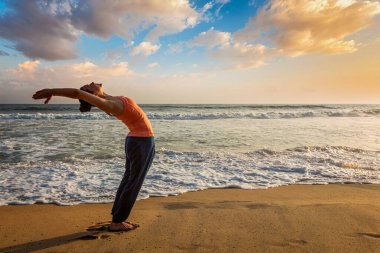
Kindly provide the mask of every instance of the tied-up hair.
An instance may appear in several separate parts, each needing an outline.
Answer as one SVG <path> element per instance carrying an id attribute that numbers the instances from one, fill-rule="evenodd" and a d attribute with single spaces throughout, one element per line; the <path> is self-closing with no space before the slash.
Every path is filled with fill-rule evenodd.
<path id="1" fill-rule="evenodd" d="M 91 109 L 93 105 L 92 105 L 89 103 L 81 99 L 79 99 L 80 105 L 79 109 L 83 114 L 83 112 L 87 112 L 91 111 Z M 93 94 L 93 93 L 89 91 L 84 89 L 84 86 L 83 86 L 79 89 L 85 91 L 89 93 Z M 89 83 L 92 84 L 94 84 L 94 82 Z"/>

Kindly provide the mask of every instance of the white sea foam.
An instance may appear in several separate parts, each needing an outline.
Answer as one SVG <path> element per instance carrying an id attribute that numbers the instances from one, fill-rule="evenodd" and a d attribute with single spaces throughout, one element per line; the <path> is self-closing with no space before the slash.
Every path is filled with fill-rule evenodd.
<path id="1" fill-rule="evenodd" d="M 380 130 L 380 111 L 378 105 L 295 105 L 160 105 L 143 107 L 152 123 L 156 136 L 157 155 L 139 196 L 140 200 L 151 196 L 164 196 L 210 188 L 234 187 L 248 189 L 266 188 L 290 184 L 319 184 L 353 182 L 358 183 L 380 183 Z M 97 203 L 112 202 L 124 169 L 124 139 L 128 131 L 124 124 L 97 110 L 84 114 L 78 112 L 78 105 L 34 105 L 0 105 L 0 205 L 13 204 L 52 203 L 67 205 L 82 203 Z"/>
<path id="2" fill-rule="evenodd" d="M 247 111 L 225 110 L 217 112 L 196 112 L 177 112 L 173 113 L 161 112 L 148 112 L 147 115 L 149 119 L 162 120 L 201 120 L 224 119 L 282 119 L 303 118 L 326 117 L 380 117 L 380 109 L 349 110 L 345 109 L 336 110 L 322 110 L 318 109 L 313 111 L 297 110 L 252 111 Z M 102 112 L 78 113 L 42 113 L 38 112 L 36 113 L 4 113 L 0 114 L 0 120 L 30 119 L 35 120 L 50 120 L 54 119 L 67 120 L 102 120 L 115 119 Z"/>
<path id="3" fill-rule="evenodd" d="M 17 120 L 21 119 L 32 120 L 51 120 L 55 119 L 68 120 L 83 120 L 81 119 L 88 120 L 110 119 L 112 119 L 111 117 L 106 114 L 98 112 L 94 112 L 90 113 L 18 113 L 0 114 L 0 120 Z"/>
<path id="4" fill-rule="evenodd" d="M 221 188 L 236 187 L 244 189 L 252 189 L 276 187 L 281 185 L 296 184 L 357 183 L 380 183 L 380 152 L 362 150 L 345 147 L 302 147 L 280 151 L 268 150 L 264 149 L 246 153 L 206 152 L 178 152 L 163 149 L 158 151 L 153 165 L 147 177 L 139 197 L 140 199 L 152 196 L 165 196 L 179 194 L 184 192 L 212 188 Z M 123 159 L 115 158 L 103 160 L 78 160 L 74 163 L 56 162 L 45 161 L 32 163 L 28 162 L 0 166 L 0 190 L 2 194 L 1 204 L 57 203 L 62 205 L 84 203 L 97 203 L 112 202 L 117 187 L 123 172 Z"/>

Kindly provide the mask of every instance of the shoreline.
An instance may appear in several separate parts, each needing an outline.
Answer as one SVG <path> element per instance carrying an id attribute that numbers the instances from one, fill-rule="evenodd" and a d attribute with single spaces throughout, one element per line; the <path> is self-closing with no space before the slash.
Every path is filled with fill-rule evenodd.
<path id="1" fill-rule="evenodd" d="M 137 230 L 120 233 L 110 233 L 104 229 L 110 218 L 111 204 L 84 204 L 65 206 L 53 204 L 13 205 L 0 206 L 0 238 L 0 252 L 141 252 L 282 252 L 380 252 L 380 184 L 350 184 L 302 185 L 291 185 L 265 189 L 246 190 L 233 188 L 211 189 L 188 192 L 176 196 L 154 197 L 137 201 L 129 220 L 141 224 Z"/>
<path id="2" fill-rule="evenodd" d="M 298 184 L 294 184 L 282 185 L 265 188 L 261 188 L 249 189 L 231 186 L 232 187 L 218 187 L 192 190 L 176 194 L 162 195 L 154 195 L 144 198 L 135 200 L 139 201 L 146 200 L 152 198 L 158 198 L 177 197 L 189 193 L 205 191 L 212 190 L 227 190 L 232 189 L 248 191 L 263 190 L 267 190 L 281 187 L 294 186 L 312 186 L 335 185 L 380 185 L 380 183 L 362 182 L 359 183 L 355 182 L 351 182 L 347 181 L 342 183 L 323 183 L 301 184 L 303 183 Z M 74 204 L 68 203 L 60 203 L 56 201 L 51 202 L 47 202 L 39 201 L 32 203 L 22 203 L 15 201 L 4 205 L 0 205 L 0 208 L 4 206 L 17 206 L 40 205 L 45 205 L 68 206 L 86 205 L 99 204 L 112 204 L 113 200 L 108 201 L 98 202 L 92 202 L 72 203 Z"/>

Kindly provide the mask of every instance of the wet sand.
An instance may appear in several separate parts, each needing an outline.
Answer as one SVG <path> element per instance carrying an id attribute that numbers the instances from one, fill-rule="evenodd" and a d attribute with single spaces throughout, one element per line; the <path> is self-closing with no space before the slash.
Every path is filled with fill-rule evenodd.
<path id="1" fill-rule="evenodd" d="M 131 221 L 141 224 L 139 228 L 128 232 L 111 233 L 106 230 L 110 217 L 111 204 L 91 204 L 71 206 L 42 205 L 0 206 L 0 252 L 184 252 L 380 252 L 380 185 L 364 185 L 349 184 L 345 185 L 293 185 L 264 190 L 214 189 L 187 193 L 180 196 L 164 197 L 157 197 L 137 202 L 131 216 Z"/>

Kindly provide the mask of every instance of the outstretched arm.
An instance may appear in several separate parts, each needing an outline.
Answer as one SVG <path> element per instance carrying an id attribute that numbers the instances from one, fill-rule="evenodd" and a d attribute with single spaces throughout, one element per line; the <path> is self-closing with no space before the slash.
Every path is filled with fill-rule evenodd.
<path id="1" fill-rule="evenodd" d="M 36 92 L 33 96 L 34 99 L 46 99 L 44 103 L 46 104 L 51 100 L 52 96 L 59 96 L 66 97 L 74 99 L 81 99 L 89 103 L 94 106 L 95 106 L 109 114 L 116 115 L 122 113 L 123 109 L 123 105 L 114 100 L 105 99 L 84 91 L 78 89 L 72 88 L 57 88 L 55 89 L 44 89 Z"/>
<path id="2" fill-rule="evenodd" d="M 46 99 L 44 103 L 46 104 L 51 100 L 52 96 L 61 96 L 76 99 L 78 98 L 79 89 L 69 88 L 63 88 L 61 89 L 45 89 L 37 91 L 33 96 L 33 99 Z"/>

